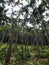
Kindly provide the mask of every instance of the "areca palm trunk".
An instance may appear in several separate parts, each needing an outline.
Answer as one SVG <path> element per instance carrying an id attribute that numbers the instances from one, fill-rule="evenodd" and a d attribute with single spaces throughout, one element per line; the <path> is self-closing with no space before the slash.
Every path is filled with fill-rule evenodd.
<path id="1" fill-rule="evenodd" d="M 8 47 L 7 54 L 5 60 L 4 65 L 9 65 L 10 61 L 11 54 L 12 50 L 12 44 L 13 46 L 14 38 L 13 40 L 14 36 L 13 38 L 14 34 L 15 26 L 14 27 L 15 24 L 13 19 L 12 21 L 13 18 L 13 16 L 11 20 L 12 22 L 12 26 L 11 31 L 11 35 L 9 35 L 9 41 L 10 39 L 9 45 L 9 49 Z"/>
<path id="2" fill-rule="evenodd" d="M 4 32 L 3 35 L 2 39 L 0 43 L 3 43 L 3 41 L 5 37 L 7 31 L 8 29 L 6 24 L 5 29 L 3 32 Z"/>
<path id="3" fill-rule="evenodd" d="M 38 15 L 39 17 L 42 22 L 42 28 L 43 30 L 43 26 L 47 35 L 45 35 L 45 33 L 43 33 L 47 40 L 46 43 L 48 41 L 49 44 L 49 34 L 46 28 L 46 25 L 44 21 L 43 20 L 42 15 L 40 15 L 40 14 L 37 8 L 36 9 L 38 13 Z"/>
<path id="4" fill-rule="evenodd" d="M 22 61 L 24 59 L 23 54 L 24 50 L 23 49 L 23 33 L 22 36 Z"/>
<path id="5" fill-rule="evenodd" d="M 41 44 L 42 42 L 41 46 L 43 46 L 43 44 L 42 33 L 41 34 L 40 38 L 41 36 Z"/>
<path id="6" fill-rule="evenodd" d="M 34 30 L 36 42 L 36 43 L 38 47 L 38 41 L 36 31 Z"/>
<path id="7" fill-rule="evenodd" d="M 32 14 L 32 19 L 33 23 L 34 31 L 36 43 L 35 46 L 37 44 L 38 47 L 38 42 L 37 35 L 35 27 L 36 21 L 34 16 Z"/>
<path id="8" fill-rule="evenodd" d="M 14 31 L 12 29 L 11 37 L 9 37 L 9 42 L 10 40 L 8 50 L 7 49 L 7 54 L 5 60 L 4 65 L 9 65 L 11 55 L 13 42 L 13 35 Z M 12 28 L 13 28 L 13 27 L 12 26 Z"/>
<path id="9" fill-rule="evenodd" d="M 49 43 L 49 34 L 46 28 L 46 26 L 44 22 L 43 23 L 45 30 L 44 29 L 45 33 L 43 33 L 45 37 L 45 40 L 47 46 Z"/>
<path id="10" fill-rule="evenodd" d="M 5 59 L 4 65 L 9 65 L 11 54 L 12 50 L 12 40 L 10 40 L 11 42 L 9 43 L 9 47 L 7 51 L 7 55 Z"/>
<path id="11" fill-rule="evenodd" d="M 9 45 L 9 47 L 7 51 L 7 56 L 6 56 L 4 65 L 9 65 L 11 55 L 12 49 L 13 41 L 14 29 L 13 25 L 12 23 L 12 28 L 10 40 Z"/>
<path id="12" fill-rule="evenodd" d="M 44 45 L 48 44 L 46 42 L 45 35 L 45 31 L 42 25 L 42 36 Z"/>
<path id="13" fill-rule="evenodd" d="M 26 46 L 27 48 L 26 43 L 27 45 L 26 40 L 26 34 L 25 37 L 25 52 L 26 50 Z"/>

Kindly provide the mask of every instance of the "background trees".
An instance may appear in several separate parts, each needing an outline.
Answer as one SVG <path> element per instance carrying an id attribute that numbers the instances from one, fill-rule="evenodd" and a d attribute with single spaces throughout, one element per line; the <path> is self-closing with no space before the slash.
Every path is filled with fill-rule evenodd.
<path id="1" fill-rule="evenodd" d="M 22 1 L 12 1 L 12 0 L 9 0 L 9 1 L 1 1 L 0 3 L 1 3 L 1 5 L 0 8 L 1 10 L 0 11 L 1 11 L 1 14 L 0 14 L 0 25 L 1 27 L 4 26 L 5 28 L 6 29 L 6 27 L 5 26 L 7 26 L 8 27 L 8 30 L 9 28 L 12 27 L 12 24 L 14 26 L 15 30 L 17 29 L 18 35 L 20 35 L 21 36 L 21 34 L 20 34 L 22 30 L 22 29 L 25 29 L 23 30 L 25 32 L 24 30 L 30 30 L 28 32 L 31 32 L 31 29 L 34 31 L 35 30 L 35 33 L 36 33 L 35 36 L 38 35 L 38 31 L 41 31 L 42 34 L 42 30 L 44 31 L 43 34 L 46 34 L 46 38 L 48 38 L 49 35 L 48 28 L 47 26 L 49 26 L 49 24 L 48 23 L 49 21 L 47 21 L 45 20 L 46 18 L 45 17 L 49 17 L 49 15 L 46 13 L 46 11 L 48 11 L 49 8 L 48 8 L 49 6 L 48 3 L 46 2 L 47 1 L 41 0 L 41 4 L 38 5 L 37 7 L 36 4 L 38 2 L 35 0 L 35 1 L 34 0 L 31 0 L 31 1 L 26 1 L 28 4 L 25 5 L 23 4 Z M 5 6 L 7 2 L 8 6 L 11 5 L 11 11 L 14 11 L 12 13 L 10 12 L 11 14 L 10 14 L 11 15 L 10 18 L 8 16 L 9 14 L 7 16 L 7 13 L 9 11 L 9 8 L 6 9 L 6 6 Z M 14 7 L 18 6 L 19 8 L 21 8 L 20 10 L 17 11 L 17 10 L 15 10 L 13 9 Z M 5 34 L 3 36 L 3 40 L 5 38 L 6 39 L 7 38 L 8 39 L 9 36 L 4 37 Z M 7 35 L 9 35 L 9 33 L 6 33 Z M 36 31 L 38 27 L 38 31 Z M 19 28 L 21 29 L 18 31 Z M 32 35 L 33 36 L 33 33 L 31 33 Z M 15 34 L 16 34 L 16 31 L 15 31 Z M 20 5 L 21 7 L 19 7 Z M 11 18 L 12 16 L 13 18 Z M 37 38 L 39 37 L 37 36 Z M 45 12 L 45 15 L 44 15 Z M 20 18 L 23 17 L 23 18 Z M 17 17 L 15 18 L 15 17 Z M 40 29 L 42 29 L 40 30 Z M 40 35 L 42 35 L 40 34 Z M 18 36 L 17 37 L 18 38 Z M 34 37 L 33 38 L 34 39 Z M 4 13 L 4 14 L 3 14 Z M 1 26 L 2 25 L 2 26 Z M 7 25 L 8 25 L 8 26 Z M 33 29 L 34 29 L 34 30 Z M 6 31 L 6 30 L 5 30 Z M 20 33 L 19 33 L 20 32 Z M 36 38 L 36 37 L 35 37 Z M 44 37 L 45 38 L 45 37 Z M 4 41 L 5 41 L 5 40 Z M 39 40 L 38 40 L 39 41 Z M 47 41 L 46 42 L 47 42 Z"/>

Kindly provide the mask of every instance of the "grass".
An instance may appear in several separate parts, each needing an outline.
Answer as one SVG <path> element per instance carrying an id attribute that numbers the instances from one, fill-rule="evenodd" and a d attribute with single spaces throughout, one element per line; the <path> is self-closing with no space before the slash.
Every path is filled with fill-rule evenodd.
<path id="1" fill-rule="evenodd" d="M 10 60 L 10 64 L 8 65 L 49 65 L 49 46 L 44 46 L 40 47 L 34 46 L 28 46 L 30 45 L 26 46 L 26 50 L 25 48 L 25 45 L 23 45 L 23 60 L 21 60 L 22 56 L 22 45 L 19 45 L 13 44 L 12 48 L 12 52 Z M 8 46 L 8 44 L 4 44 L 4 43 L 0 45 L 0 65 L 5 65 L 3 64 L 6 57 Z"/>

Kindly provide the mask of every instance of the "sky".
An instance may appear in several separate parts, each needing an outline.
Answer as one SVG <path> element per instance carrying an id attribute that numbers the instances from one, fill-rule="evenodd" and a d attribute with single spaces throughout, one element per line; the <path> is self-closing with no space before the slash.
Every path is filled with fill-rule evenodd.
<path id="1" fill-rule="evenodd" d="M 28 5 L 28 2 L 26 0 L 20 0 L 20 3 L 23 3 L 23 5 L 18 5 L 12 8 L 12 3 L 10 5 L 8 5 L 7 2 L 5 6 L 6 8 L 5 8 L 5 11 L 6 9 L 9 9 L 6 14 L 8 17 L 11 17 L 12 9 L 13 9 L 13 13 L 14 11 L 17 11 L 15 14 L 17 14 L 17 16 L 20 10 L 21 10 L 22 6 L 25 6 Z M 46 21 L 49 20 L 49 17 L 46 17 L 45 15 L 46 15 L 47 12 L 49 14 L 49 11 L 45 11 L 45 13 L 42 14 L 45 16 L 44 20 L 46 20 Z M 38 3 L 37 0 L 36 0 L 36 5 L 38 7 L 38 6 L 41 3 L 41 0 L 38 0 Z M 24 16 L 20 15 L 20 19 L 24 19 Z M 32 27 L 32 24 L 28 23 L 28 26 Z M 32 11 L 32 8 L 29 9 L 29 12 L 31 12 Z M 14 15 L 13 17 L 16 18 L 16 16 Z M 15 0 L 16 3 L 18 0 Z M 30 2 L 30 0 L 28 0 Z M 25 13 L 24 14 L 25 15 Z M 6 0 L 5 0 L 6 1 Z M 7 1 L 8 1 L 8 0 Z M 14 5 L 14 4 L 13 4 Z M 28 16 L 29 17 L 29 16 Z M 38 26 L 37 27 L 38 27 Z"/>
<path id="2" fill-rule="evenodd" d="M 9 18 L 10 16 L 11 11 L 12 12 L 11 8 L 12 8 L 10 4 L 10 7 L 7 3 L 5 6 L 7 7 L 4 9 L 8 9 L 9 8 L 8 12 L 6 14 Z M 15 10 L 18 11 L 21 9 L 22 5 L 18 5 L 14 7 L 13 10 L 14 12 Z M 28 2 L 25 0 L 22 1 L 20 0 L 21 4 L 22 2 L 24 6 L 28 5 Z M 41 0 L 38 2 L 37 2 L 36 6 L 37 4 L 37 8 L 38 6 L 41 2 Z M 16 2 L 18 1 L 16 0 L 15 0 Z M 29 0 L 29 1 L 30 1 L 31 0 Z"/>

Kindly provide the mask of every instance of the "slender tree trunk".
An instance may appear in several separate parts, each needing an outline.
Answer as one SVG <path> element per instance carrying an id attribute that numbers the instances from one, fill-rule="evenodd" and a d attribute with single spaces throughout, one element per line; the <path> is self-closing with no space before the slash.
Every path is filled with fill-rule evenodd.
<path id="1" fill-rule="evenodd" d="M 47 36 L 45 36 L 45 33 L 43 33 L 45 37 L 47 40 L 47 41 L 45 40 L 47 42 L 48 41 L 49 44 L 49 34 L 46 28 L 46 25 L 42 17 L 42 15 L 40 15 L 40 13 L 36 7 L 36 9 L 37 11 L 41 21 L 42 21 L 42 26 L 44 26 L 45 31 L 47 34 Z"/>
<path id="2" fill-rule="evenodd" d="M 22 48 L 22 60 L 24 60 L 23 53 L 23 45 Z"/>
<path id="3" fill-rule="evenodd" d="M 33 45 L 32 40 L 33 40 L 31 35 L 31 45 Z"/>
<path id="4" fill-rule="evenodd" d="M 11 31 L 11 35 L 9 35 L 9 47 L 7 52 L 7 56 L 6 56 L 4 65 L 9 65 L 11 55 L 13 42 L 14 42 L 14 36 L 13 38 L 14 34 L 14 29 L 15 29 L 14 25 L 14 21 L 13 20 Z"/>
<path id="5" fill-rule="evenodd" d="M 42 33 L 41 34 L 41 44 L 42 42 L 41 46 L 43 46 L 43 44 Z"/>
<path id="6" fill-rule="evenodd" d="M 2 39 L 0 42 L 2 44 L 5 37 L 5 35 L 8 29 L 6 25 L 4 32 L 3 30 L 3 34 Z"/>
<path id="7" fill-rule="evenodd" d="M 38 41 L 36 31 L 34 29 L 35 37 L 35 38 L 37 46 L 38 46 Z"/>
<path id="8" fill-rule="evenodd" d="M 22 62 L 24 60 L 23 53 L 23 33 L 22 36 Z"/>
<path id="9" fill-rule="evenodd" d="M 42 23 L 42 37 L 44 45 L 46 45 L 45 33 L 45 31 Z"/>
<path id="10" fill-rule="evenodd" d="M 26 50 L 26 35 L 25 37 L 25 52 Z"/>
<path id="11" fill-rule="evenodd" d="M 11 55 L 12 49 L 12 43 L 10 43 L 9 46 L 7 53 L 7 54 L 4 65 L 9 65 Z"/>

